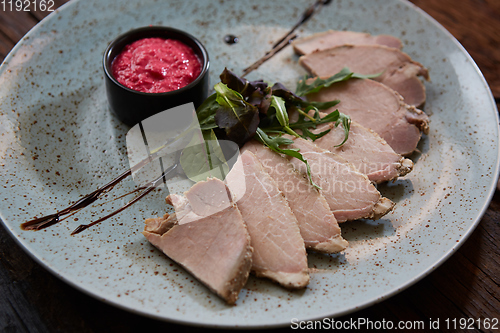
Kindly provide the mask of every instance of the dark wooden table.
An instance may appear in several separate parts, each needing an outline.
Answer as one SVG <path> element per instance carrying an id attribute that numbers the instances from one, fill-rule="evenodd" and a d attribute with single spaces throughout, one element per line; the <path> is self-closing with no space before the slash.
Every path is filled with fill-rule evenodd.
<path id="1" fill-rule="evenodd" d="M 126 312 L 103 303 L 80 292 L 61 281 L 32 260 L 10 237 L 0 225 L 0 332 L 133 332 L 147 330 L 201 331 L 201 328 L 181 326 L 153 320 Z M 474 318 L 500 318 L 500 194 L 498 190 L 479 226 L 461 248 L 447 261 L 427 277 L 406 290 L 391 298 L 368 308 L 338 319 L 343 320 L 366 318 L 372 321 L 393 320 L 422 320 L 426 322 L 439 318 L 442 323 L 445 319 Z M 491 88 L 498 106 L 500 102 L 500 0 L 413 0 L 413 2 L 440 22 L 457 38 L 473 57 L 484 74 Z M 0 10 L 0 60 L 4 59 L 12 47 L 35 25 L 48 13 L 39 12 L 5 12 Z M 55 0 L 56 6 L 63 4 L 65 0 Z M 476 328 L 471 331 L 491 331 Z"/>

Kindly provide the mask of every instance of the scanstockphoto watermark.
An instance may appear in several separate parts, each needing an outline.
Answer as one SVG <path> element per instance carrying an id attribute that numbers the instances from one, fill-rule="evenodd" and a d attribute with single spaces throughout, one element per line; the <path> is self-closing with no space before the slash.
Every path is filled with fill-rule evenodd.
<path id="1" fill-rule="evenodd" d="M 424 321 L 400 321 L 396 322 L 389 320 L 381 319 L 383 320 L 371 320 L 367 318 L 353 318 L 346 320 L 337 320 L 333 318 L 325 318 L 321 320 L 313 320 L 301 321 L 294 317 L 291 321 L 291 328 L 296 330 L 301 329 L 312 329 L 335 330 L 357 330 L 361 329 L 368 330 L 392 330 L 394 329 L 399 330 L 403 329 L 408 330 L 412 330 L 435 329 L 436 323 L 431 320 L 427 323 Z"/>
<path id="2" fill-rule="evenodd" d="M 353 318 L 345 320 L 336 320 L 332 318 L 325 318 L 322 320 L 313 320 L 301 321 L 296 318 L 291 320 L 291 328 L 295 330 L 298 329 L 319 329 L 342 330 L 357 330 L 361 329 L 366 330 L 414 330 L 418 331 L 425 330 L 437 330 L 441 329 L 448 330 L 472 330 L 476 329 L 483 330 L 496 330 L 500 329 L 500 321 L 498 317 L 492 318 L 447 318 L 445 319 L 439 318 L 424 320 L 408 320 L 394 321 L 382 319 L 383 320 L 371 320 L 367 318 Z"/>
<path id="3" fill-rule="evenodd" d="M 335 162 L 333 163 L 325 162 L 327 163 L 310 163 L 310 170 L 313 180 L 324 192 L 350 194 L 359 194 L 360 192 L 372 192 L 372 183 L 367 180 L 365 175 L 360 173 L 349 165 Z M 306 165 L 300 161 L 293 164 L 285 160 L 278 162 L 274 159 L 261 158 L 260 161 L 266 170 L 270 171 L 272 177 L 281 181 L 280 189 L 284 192 L 289 193 L 293 192 L 300 193 L 306 193 L 314 191 L 314 188 L 310 186 L 304 186 L 304 182 L 297 179 L 297 175 L 301 175 L 305 180 L 307 177 L 307 172 Z M 371 168 L 377 170 L 383 170 L 382 165 L 373 163 L 373 165 L 366 164 L 366 168 Z M 307 184 L 310 181 L 306 180 Z"/>
<path id="4" fill-rule="evenodd" d="M 22 12 L 53 12 L 55 9 L 55 0 L 0 0 L 0 11 L 11 12 L 15 11 L 18 12 L 24 11 Z"/>

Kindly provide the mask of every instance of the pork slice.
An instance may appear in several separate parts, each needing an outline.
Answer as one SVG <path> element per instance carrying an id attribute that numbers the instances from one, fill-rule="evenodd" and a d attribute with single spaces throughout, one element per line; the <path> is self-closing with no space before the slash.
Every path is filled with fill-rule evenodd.
<path id="1" fill-rule="evenodd" d="M 310 141 L 305 139 L 286 136 L 295 142 L 287 147 L 298 150 L 309 163 L 313 181 L 321 188 L 320 192 L 323 194 L 338 222 L 342 222 L 364 218 L 375 219 L 379 219 L 390 211 L 394 205 L 389 199 L 382 197 L 375 187 L 370 181 L 366 175 L 360 172 L 343 158 L 327 150 L 320 148 Z M 296 169 L 300 171 L 304 174 L 307 172 L 305 163 L 295 158 L 289 158 Z"/>
<path id="2" fill-rule="evenodd" d="M 370 74 L 383 73 L 374 79 L 384 84 L 393 89 L 402 95 L 406 103 L 417 107 L 422 106 L 425 102 L 425 87 L 417 76 L 422 76 L 429 80 L 428 71 L 419 63 L 414 61 L 405 53 L 397 49 L 379 45 L 344 45 L 316 52 L 300 57 L 299 63 L 315 76 L 324 77 L 329 77 L 339 72 L 342 68 L 347 67 L 353 72 L 361 74 Z"/>
<path id="3" fill-rule="evenodd" d="M 401 49 L 402 45 L 401 40 L 393 36 L 387 35 L 372 35 L 368 33 L 355 32 L 351 31 L 339 31 L 329 30 L 324 32 L 316 33 L 312 35 L 298 39 L 292 42 L 292 45 L 296 54 L 302 55 L 343 45 L 383 45 L 394 48 Z"/>
<path id="4" fill-rule="evenodd" d="M 256 276 L 269 278 L 288 288 L 303 288 L 308 284 L 309 280 L 307 261 L 307 256 L 303 239 L 301 235 L 297 220 L 276 183 L 264 169 L 255 155 L 247 149 L 239 157 L 243 167 L 239 169 L 233 168 L 228 174 L 226 178 L 227 185 L 233 193 L 240 193 L 241 175 L 236 174 L 243 171 L 245 182 L 245 191 L 242 197 L 237 201 L 237 205 L 247 226 L 251 239 L 251 244 L 254 250 L 252 269 Z"/>
<path id="5" fill-rule="evenodd" d="M 166 213 L 163 217 L 149 218 L 145 220 L 145 226 L 144 231 L 150 233 L 158 234 L 160 236 L 169 231 L 178 222 L 177 217 L 175 213 L 171 214 Z"/>
<path id="6" fill-rule="evenodd" d="M 363 126 L 371 129 L 386 141 L 396 153 L 405 156 L 409 155 L 415 150 L 423 132 L 427 134 L 429 130 L 427 115 L 422 111 L 406 104 L 397 92 L 378 82 L 366 79 L 352 79 L 344 82 L 337 83 L 322 89 L 317 93 L 308 95 L 307 98 L 312 101 L 329 101 L 337 99 L 341 102 L 334 107 L 323 111 L 330 113 L 337 109 L 341 112 L 350 116 L 352 120 Z"/>
<path id="7" fill-rule="evenodd" d="M 344 139 L 344 129 L 340 126 L 335 127 L 334 123 L 328 123 L 320 125 L 315 129 L 311 129 L 311 132 L 318 134 L 326 130 L 330 130 L 327 134 L 314 141 L 317 146 L 330 151 L 343 158 L 353 165 L 357 170 L 366 175 L 373 182 L 380 183 L 396 179 L 409 173 L 413 168 L 413 162 L 409 159 L 403 157 L 392 149 L 390 145 L 375 132 L 353 121 L 352 120 L 350 128 L 348 140 L 342 146 L 338 146 Z"/>
<path id="8" fill-rule="evenodd" d="M 223 182 L 215 178 L 195 184 L 184 196 L 172 194 L 167 197 L 167 203 L 172 204 L 176 210 L 176 214 L 167 214 L 160 218 L 146 219 L 143 233 L 147 240 L 173 260 L 183 267 L 205 285 L 229 304 L 235 303 L 241 290 L 247 281 L 252 264 L 252 251 L 249 234 L 240 212 L 232 201 L 228 190 Z"/>
<path id="9" fill-rule="evenodd" d="M 342 238 L 340 228 L 323 195 L 311 185 L 304 175 L 295 170 L 290 162 L 278 154 L 256 141 L 250 141 L 245 144 L 241 151 L 249 151 L 253 153 L 261 163 L 264 169 L 276 182 L 280 191 L 283 193 L 293 213 L 297 219 L 300 231 L 306 247 L 319 252 L 330 253 L 336 253 L 345 249 L 349 243 Z"/>

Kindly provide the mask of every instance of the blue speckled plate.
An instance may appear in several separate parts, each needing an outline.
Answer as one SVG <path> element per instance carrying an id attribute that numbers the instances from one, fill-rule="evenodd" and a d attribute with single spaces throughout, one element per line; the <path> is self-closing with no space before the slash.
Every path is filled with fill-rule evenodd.
<path id="1" fill-rule="evenodd" d="M 148 244 L 140 233 L 144 218 L 165 213 L 164 192 L 158 191 L 114 218 L 77 236 L 70 236 L 70 232 L 81 223 L 87 223 L 124 203 L 129 197 L 115 199 L 111 196 L 48 229 L 38 232 L 22 231 L 19 226 L 22 221 L 55 212 L 112 179 L 127 167 L 125 136 L 128 129 L 107 112 L 101 58 L 108 41 L 129 29 L 149 25 L 166 25 L 185 30 L 199 38 L 206 45 L 211 57 L 211 77 L 213 84 L 225 66 L 239 73 L 268 50 L 272 42 L 288 30 L 299 15 L 313 1 L 259 1 L 245 2 L 223 1 L 120 1 L 88 0 L 69 3 L 43 21 L 16 46 L 0 68 L 0 205 L 1 219 L 14 238 L 41 264 L 65 281 L 89 294 L 119 307 L 155 318 L 198 325 L 236 327 L 266 327 L 289 324 L 292 319 L 311 319 L 345 314 L 377 302 L 404 289 L 430 272 L 452 254 L 464 241 L 478 223 L 492 196 L 498 172 L 499 140 L 497 111 L 487 85 L 472 59 L 452 37 L 432 19 L 409 3 L 393 0 L 336 0 L 327 6 L 299 32 L 303 35 L 328 29 L 341 29 L 392 34 L 402 38 L 406 52 L 429 68 L 432 81 L 427 83 L 428 99 L 426 109 L 431 119 L 431 132 L 420 143 L 415 170 L 406 177 L 380 188 L 384 194 L 398 203 L 394 211 L 381 221 L 360 221 L 342 225 L 343 233 L 351 245 L 344 254 L 330 256 L 310 254 L 311 285 L 303 291 L 290 292 L 267 281 L 251 277 L 236 306 L 228 307 L 188 274 Z M 284 82 L 292 88 L 304 72 L 297 64 L 291 48 L 287 48 L 248 77 Z M 127 193 L 135 187 L 131 179 L 120 185 L 111 193 Z M 239 43 L 229 46 L 222 41 L 226 33 L 239 36 Z"/>

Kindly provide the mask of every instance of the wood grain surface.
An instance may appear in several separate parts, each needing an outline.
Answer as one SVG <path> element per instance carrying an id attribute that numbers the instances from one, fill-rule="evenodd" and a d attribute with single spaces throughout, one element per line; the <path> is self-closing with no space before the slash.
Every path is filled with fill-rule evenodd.
<path id="1" fill-rule="evenodd" d="M 0 225 L 0 332 L 133 332 L 149 330 L 190 332 L 207 331 L 201 328 L 177 325 L 158 321 L 132 314 L 108 305 L 81 292 L 61 281 L 31 259 Z M 446 262 L 418 283 L 385 301 L 337 320 L 365 318 L 375 321 L 389 320 L 396 321 L 402 320 L 419 321 L 440 320 L 442 332 L 445 319 L 474 318 L 500 318 L 500 195 L 497 191 L 479 226 L 461 248 Z M 436 19 L 457 38 L 478 64 L 490 86 L 498 105 L 500 101 L 500 0 L 413 0 L 412 2 Z M 4 58 L 16 43 L 48 13 L 39 12 L 5 12 L 0 10 L 0 61 Z M 454 330 L 472 332 L 494 332 L 483 328 L 479 329 L 476 324 L 472 330 Z M 57 7 L 67 1 L 56 0 Z M 289 331 L 289 327 L 273 331 Z"/>

